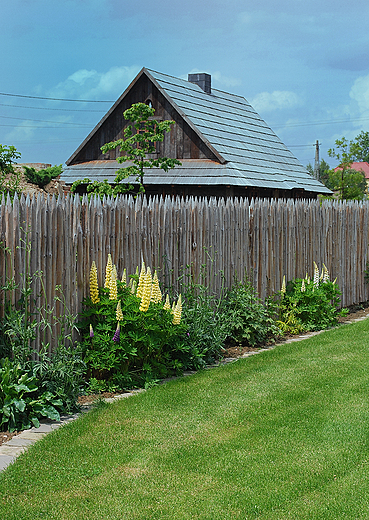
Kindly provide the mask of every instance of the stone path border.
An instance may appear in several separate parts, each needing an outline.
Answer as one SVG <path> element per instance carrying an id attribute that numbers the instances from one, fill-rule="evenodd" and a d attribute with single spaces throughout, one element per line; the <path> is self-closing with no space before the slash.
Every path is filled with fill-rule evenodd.
<path id="1" fill-rule="evenodd" d="M 40 421 L 40 428 L 34 427 L 28 430 L 22 432 L 0 446 L 0 472 L 6 468 L 10 464 L 31 445 L 35 444 L 37 441 L 52 431 L 78 418 L 83 413 L 87 412 L 92 407 L 86 404 L 82 409 L 81 413 L 77 413 L 73 415 L 67 415 L 61 416 L 60 421 Z M 210 368 L 228 363 L 235 362 L 239 359 L 245 358 L 274 348 L 277 346 L 303 340 L 319 334 L 326 331 L 323 330 L 309 333 L 280 342 L 265 348 L 261 348 L 256 351 L 247 352 L 238 358 L 225 358 L 219 363 L 206 367 Z M 109 398 L 103 399 L 109 403 L 146 391 L 143 389 L 138 389 Z M 341 325 L 351 324 L 355 322 L 362 321 L 369 318 L 369 314 L 346 322 Z M 195 373 L 195 371 L 190 371 L 183 374 L 185 376 L 190 375 Z M 163 379 L 162 384 L 177 377 Z"/>

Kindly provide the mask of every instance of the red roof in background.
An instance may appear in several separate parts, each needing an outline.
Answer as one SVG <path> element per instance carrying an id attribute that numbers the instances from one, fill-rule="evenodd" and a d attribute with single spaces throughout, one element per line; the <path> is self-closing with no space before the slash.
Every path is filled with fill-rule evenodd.
<path id="1" fill-rule="evenodd" d="M 369 163 L 367 162 L 353 162 L 351 166 L 351 169 L 359 171 L 361 170 L 364 172 L 366 180 L 367 179 L 369 179 Z M 340 167 L 336 167 L 335 170 L 336 171 L 341 169 Z"/>

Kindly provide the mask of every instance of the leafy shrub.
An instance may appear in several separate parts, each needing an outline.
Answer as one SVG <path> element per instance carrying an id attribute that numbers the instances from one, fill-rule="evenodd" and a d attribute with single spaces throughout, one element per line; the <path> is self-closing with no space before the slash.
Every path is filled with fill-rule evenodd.
<path id="1" fill-rule="evenodd" d="M 269 313 L 268 309 L 257 296 L 255 290 L 247 280 L 243 282 L 239 281 L 235 281 L 232 287 L 227 291 L 221 307 L 222 321 L 226 326 L 228 340 L 233 343 L 245 346 L 256 346 L 270 339 L 280 335 L 280 331 L 276 325 L 274 320 Z"/>
<path id="2" fill-rule="evenodd" d="M 207 363 L 211 363 L 221 355 L 227 334 L 224 323 L 219 312 L 219 308 L 221 304 L 222 298 L 210 293 L 209 288 L 205 285 L 204 281 L 206 277 L 206 265 L 202 265 L 198 279 L 195 279 L 191 273 L 190 266 L 186 267 L 179 281 L 181 285 L 181 291 L 185 303 L 183 311 L 183 320 L 186 325 L 186 334 L 185 338 L 192 361 L 192 368 L 199 368 L 204 367 Z"/>
<path id="3" fill-rule="evenodd" d="M 25 174 L 26 177 L 29 182 L 38 185 L 41 189 L 45 186 L 53 179 L 57 177 L 61 174 L 62 170 L 62 165 L 56 166 L 57 165 L 43 169 L 37 170 L 33 167 L 24 166 Z"/>
<path id="4" fill-rule="evenodd" d="M 42 353 L 39 360 L 30 362 L 33 375 L 36 377 L 41 390 L 53 394 L 61 403 L 59 406 L 62 412 L 67 413 L 73 413 L 79 409 L 77 402 L 78 398 L 84 386 L 84 377 L 86 370 L 86 366 L 82 359 L 82 354 L 78 347 L 63 345 L 58 347 L 50 354 L 46 353 Z"/>
<path id="5" fill-rule="evenodd" d="M 7 358 L 0 360 L 0 430 L 4 430 L 9 429 L 9 431 L 28 429 L 33 425 L 39 427 L 39 419 L 43 417 L 58 421 L 60 418 L 57 408 L 61 406 L 62 402 L 54 397 L 52 393 L 48 392 L 38 393 L 39 389 L 36 377 L 27 373 L 19 364 L 12 362 Z"/>
<path id="6" fill-rule="evenodd" d="M 283 285 L 280 296 L 278 325 L 284 333 L 298 333 L 306 331 L 322 330 L 337 325 L 339 316 L 348 314 L 346 309 L 339 310 L 340 298 L 341 293 L 336 283 L 329 280 L 329 274 L 327 268 L 323 266 L 322 272 L 319 276 L 319 269 L 315 263 L 314 278 L 296 279 L 288 282 L 286 286 Z"/>
<path id="7" fill-rule="evenodd" d="M 81 346 L 88 369 L 88 376 L 99 380 L 103 379 L 114 385 L 145 385 L 173 373 L 178 373 L 188 366 L 189 360 L 188 348 L 184 342 L 185 326 L 177 320 L 181 310 L 180 299 L 174 312 L 167 303 L 163 305 L 160 297 L 155 299 L 154 294 L 160 289 L 156 275 L 152 280 L 150 268 L 146 269 L 143 263 L 140 277 L 136 274 L 131 277 L 131 287 L 126 285 L 126 281 L 121 282 L 116 279 L 116 270 L 109 255 L 106 271 L 105 287 L 98 287 L 96 265 L 92 264 L 90 280 L 90 297 L 83 301 L 84 308 L 78 324 L 82 337 Z M 137 290 L 134 288 L 138 281 Z"/>

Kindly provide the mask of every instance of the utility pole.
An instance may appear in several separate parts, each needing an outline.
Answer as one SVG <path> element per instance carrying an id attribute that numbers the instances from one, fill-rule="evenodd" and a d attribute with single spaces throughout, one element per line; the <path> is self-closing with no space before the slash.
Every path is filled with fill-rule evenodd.
<path id="1" fill-rule="evenodd" d="M 317 139 L 315 146 L 315 154 L 314 173 L 314 177 L 318 180 L 320 180 L 320 170 L 319 151 L 319 142 Z"/>

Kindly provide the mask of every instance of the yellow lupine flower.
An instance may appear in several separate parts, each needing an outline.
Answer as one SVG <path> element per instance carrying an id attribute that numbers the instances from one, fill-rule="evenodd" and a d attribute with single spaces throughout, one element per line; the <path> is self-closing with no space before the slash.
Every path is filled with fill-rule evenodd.
<path id="1" fill-rule="evenodd" d="M 157 272 L 155 269 L 153 280 L 152 290 L 151 297 L 151 301 L 154 301 L 152 302 L 157 303 L 161 301 L 162 299 L 162 294 L 160 289 L 159 282 L 157 274 Z"/>
<path id="2" fill-rule="evenodd" d="M 145 284 L 145 279 L 146 273 L 145 264 L 146 263 L 142 262 L 141 272 L 140 273 L 139 280 L 137 288 L 136 295 L 138 298 L 142 298 L 144 286 Z"/>
<path id="3" fill-rule="evenodd" d="M 329 281 L 329 272 L 326 266 L 325 265 L 324 263 L 323 266 L 323 272 L 324 270 L 323 279 L 323 283 L 325 283 Z"/>
<path id="4" fill-rule="evenodd" d="M 135 294 L 136 292 L 137 285 L 135 280 L 133 280 L 131 286 L 131 294 Z"/>
<path id="5" fill-rule="evenodd" d="M 119 300 L 117 305 L 116 312 L 116 319 L 118 322 L 123 321 L 123 315 L 121 307 L 121 301 Z"/>
<path id="6" fill-rule="evenodd" d="M 110 279 L 109 290 L 109 299 L 112 300 L 117 300 L 118 296 L 117 291 L 117 274 L 115 266 L 113 266 L 111 273 Z"/>
<path id="7" fill-rule="evenodd" d="M 180 293 L 175 309 L 174 308 L 173 320 L 173 325 L 180 324 L 182 311 L 182 303 L 181 294 Z"/>
<path id="8" fill-rule="evenodd" d="M 318 287 L 319 283 L 319 270 L 317 265 L 315 261 L 314 262 L 314 276 L 313 283 L 315 287 Z"/>
<path id="9" fill-rule="evenodd" d="M 127 284 L 127 280 L 126 269 L 126 267 L 123 272 L 123 273 L 121 281 L 124 286 L 128 285 Z"/>
<path id="10" fill-rule="evenodd" d="M 169 310 L 171 309 L 170 305 L 169 296 L 167 293 L 166 298 L 166 300 L 164 305 L 163 308 L 165 310 Z"/>
<path id="11" fill-rule="evenodd" d="M 286 283 L 285 276 L 283 276 L 282 286 L 281 288 L 281 292 L 282 296 L 285 294 L 286 290 Z"/>
<path id="12" fill-rule="evenodd" d="M 98 286 L 97 270 L 96 266 L 95 261 L 93 261 L 91 266 L 90 273 L 90 297 L 93 304 L 99 303 L 100 302 Z"/>
<path id="13" fill-rule="evenodd" d="M 152 280 L 151 271 L 149 267 L 148 266 L 145 277 L 145 282 L 143 288 L 143 292 L 139 309 L 142 312 L 146 312 L 148 309 L 150 304 L 152 287 Z"/>
<path id="14" fill-rule="evenodd" d="M 111 254 L 108 254 L 108 261 L 106 267 L 106 272 L 105 279 L 104 288 L 108 289 L 110 284 L 110 280 L 112 268 L 112 261 Z"/>
<path id="15" fill-rule="evenodd" d="M 305 292 L 306 291 L 305 280 L 303 279 L 302 281 L 301 292 Z"/>

